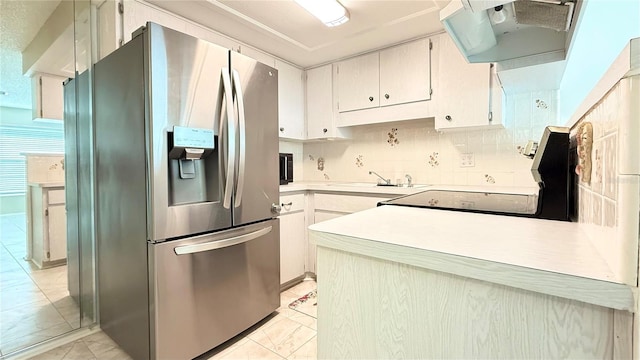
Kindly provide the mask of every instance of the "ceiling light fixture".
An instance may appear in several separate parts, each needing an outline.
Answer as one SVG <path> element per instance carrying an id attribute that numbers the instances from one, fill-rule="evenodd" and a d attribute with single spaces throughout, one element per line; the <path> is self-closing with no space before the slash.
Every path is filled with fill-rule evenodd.
<path id="1" fill-rule="evenodd" d="M 349 11 L 341 5 L 337 0 L 293 0 L 306 10 L 317 18 L 327 26 L 330 27 L 334 27 L 346 23 L 349 19 Z"/>

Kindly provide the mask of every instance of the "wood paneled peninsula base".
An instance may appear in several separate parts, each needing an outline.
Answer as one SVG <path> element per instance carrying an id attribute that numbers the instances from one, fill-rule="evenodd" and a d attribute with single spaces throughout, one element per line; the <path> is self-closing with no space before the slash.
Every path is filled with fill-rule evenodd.
<path id="1" fill-rule="evenodd" d="M 511 359 L 521 358 L 634 359 L 632 339 L 636 287 L 619 283 L 578 225 L 573 223 L 449 211 L 383 206 L 310 226 L 310 240 L 317 245 L 318 319 L 318 359 L 398 359 L 402 358 Z"/>

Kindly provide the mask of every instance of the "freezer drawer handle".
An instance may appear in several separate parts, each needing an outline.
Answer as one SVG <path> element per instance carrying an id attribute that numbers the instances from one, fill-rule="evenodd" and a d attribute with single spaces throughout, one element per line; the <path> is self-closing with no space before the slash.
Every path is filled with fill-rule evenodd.
<path id="1" fill-rule="evenodd" d="M 272 231 L 272 225 L 254 232 L 238 236 L 223 240 L 218 240 L 199 244 L 179 246 L 173 249 L 177 255 L 182 255 L 195 253 L 224 248 L 244 243 L 253 240 L 269 233 Z"/>

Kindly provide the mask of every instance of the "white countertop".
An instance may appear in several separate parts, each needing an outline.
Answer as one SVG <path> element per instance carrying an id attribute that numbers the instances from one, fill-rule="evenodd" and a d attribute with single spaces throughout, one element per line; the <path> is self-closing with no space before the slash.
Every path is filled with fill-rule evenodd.
<path id="1" fill-rule="evenodd" d="M 577 223 L 454 211 L 393 206 L 383 206 L 348 215 L 310 226 L 310 239 L 318 245 L 384 259 L 491 282 L 586 302 L 617 309 L 635 311 L 634 295 L 637 289 L 620 283 L 589 239 L 589 234 Z"/>
<path id="2" fill-rule="evenodd" d="M 27 185 L 30 186 L 34 186 L 46 188 L 49 187 L 64 187 L 66 183 L 62 182 L 28 182 Z"/>
<path id="3" fill-rule="evenodd" d="M 348 182 L 293 182 L 286 185 L 280 185 L 280 193 L 298 192 L 305 191 L 330 192 L 345 192 L 358 193 L 379 194 L 406 195 L 428 190 L 444 190 L 467 191 L 486 191 L 498 193 L 537 194 L 539 189 L 528 187 L 505 187 L 488 185 L 484 186 L 441 185 L 433 185 L 417 184 L 413 187 L 382 186 L 378 186 L 374 183 Z"/>
<path id="4" fill-rule="evenodd" d="M 47 156 L 56 156 L 56 157 L 60 156 L 64 156 L 64 153 L 58 153 L 40 152 L 21 152 L 20 155 L 27 156 L 36 156 L 40 157 Z"/>

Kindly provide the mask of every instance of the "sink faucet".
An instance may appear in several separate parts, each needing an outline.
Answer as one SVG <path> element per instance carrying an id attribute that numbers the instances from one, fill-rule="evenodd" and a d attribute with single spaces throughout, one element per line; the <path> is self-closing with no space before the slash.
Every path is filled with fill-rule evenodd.
<path id="1" fill-rule="evenodd" d="M 412 181 L 412 177 L 408 174 L 405 175 L 405 176 L 407 179 L 407 187 L 411 187 L 413 186 Z"/>
<path id="2" fill-rule="evenodd" d="M 377 173 L 373 171 L 369 171 L 370 176 L 371 174 L 375 175 L 379 178 L 383 180 L 387 185 L 391 185 L 391 181 L 390 179 L 386 179 L 382 177 L 382 176 Z"/>

